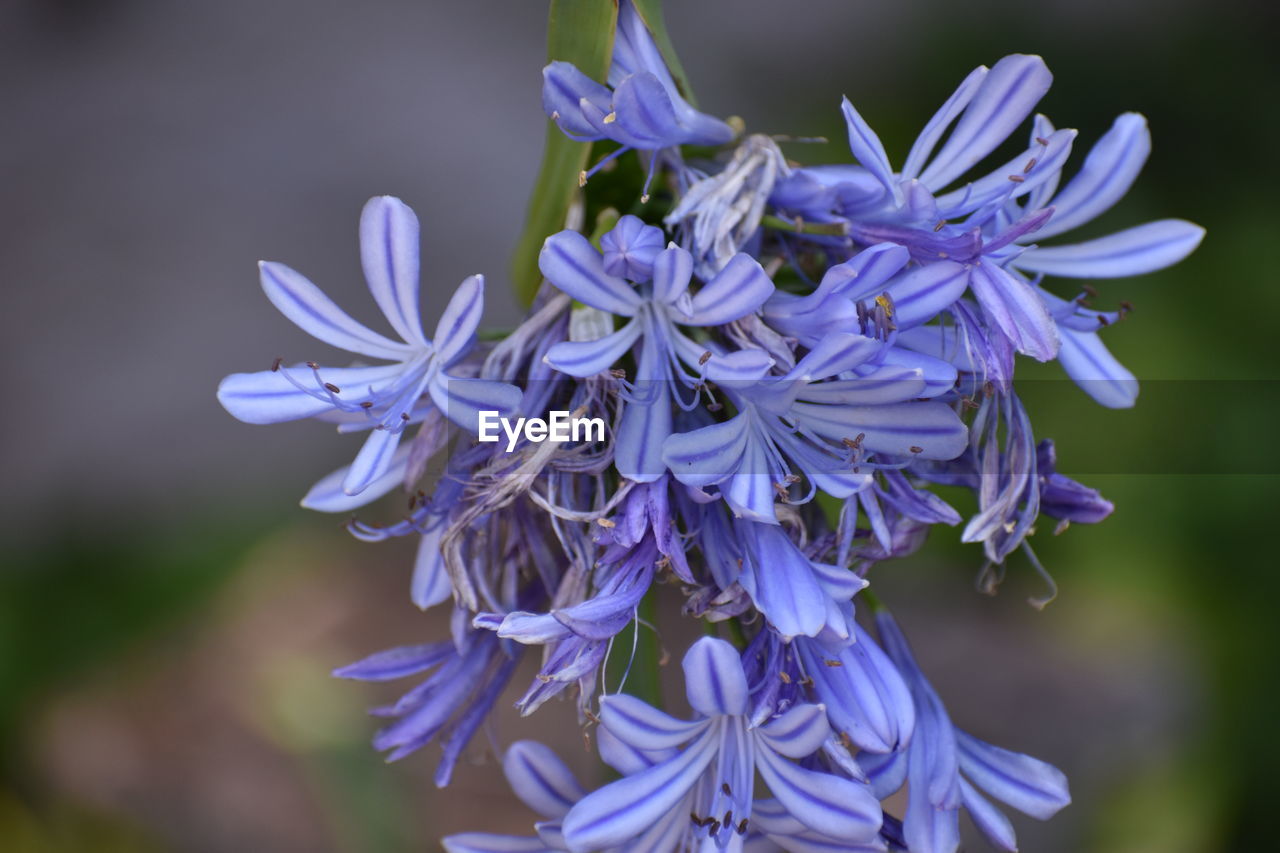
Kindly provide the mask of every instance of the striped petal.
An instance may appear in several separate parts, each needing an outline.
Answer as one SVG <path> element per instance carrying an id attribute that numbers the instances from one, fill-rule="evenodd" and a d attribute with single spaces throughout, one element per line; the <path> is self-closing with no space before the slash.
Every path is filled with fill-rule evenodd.
<path id="1" fill-rule="evenodd" d="M 582 234 L 567 230 L 547 238 L 539 255 L 539 268 L 543 275 L 556 287 L 578 301 L 599 309 L 624 316 L 632 316 L 641 304 L 640 297 L 625 280 L 607 274 L 604 270 L 602 257 Z"/>
<path id="2" fill-rule="evenodd" d="M 854 842 L 869 841 L 876 837 L 882 822 L 881 806 L 867 787 L 844 778 L 805 769 L 788 761 L 768 748 L 757 751 L 757 768 L 770 791 L 787 812 L 809 828 L 821 834 Z"/>
<path id="3" fill-rule="evenodd" d="M 411 578 L 411 600 L 414 605 L 424 610 L 449 599 L 453 593 L 453 589 L 440 547 L 440 542 L 446 527 L 443 518 L 421 537 L 416 553 L 414 569 Z"/>
<path id="4" fill-rule="evenodd" d="M 268 298 L 276 308 L 299 327 L 317 339 L 346 351 L 377 358 L 401 361 L 414 351 L 410 345 L 394 341 L 372 330 L 350 317 L 306 277 L 284 264 L 264 261 L 259 264 L 261 285 Z"/>
<path id="5" fill-rule="evenodd" d="M 855 159 L 873 175 L 894 198 L 896 204 L 902 204 L 901 191 L 883 145 L 879 138 L 853 106 L 846 96 L 842 101 L 841 107 L 846 123 L 850 148 Z"/>
<path id="6" fill-rule="evenodd" d="M 1042 820 L 1049 818 L 1071 802 L 1067 780 L 1061 771 L 1049 764 L 1029 756 L 997 747 L 957 730 L 956 734 L 961 771 L 976 785 L 997 799 L 1027 814 Z"/>
<path id="7" fill-rule="evenodd" d="M 300 502 L 303 507 L 321 512 L 340 513 L 350 512 L 385 495 L 403 482 L 412 445 L 406 444 L 397 450 L 386 472 L 357 495 L 349 495 L 340 488 L 348 475 L 350 465 L 339 469 L 318 481 Z"/>
<path id="8" fill-rule="evenodd" d="M 564 61 L 555 61 L 547 65 L 543 70 L 542 102 L 545 113 L 565 132 L 577 137 L 595 138 L 597 134 L 595 127 L 584 119 L 580 105 L 584 98 L 607 113 L 612 95 L 606 87 L 588 77 L 572 64 Z"/>
<path id="9" fill-rule="evenodd" d="M 986 316 L 1014 345 L 1017 350 L 1041 361 L 1051 360 L 1057 355 L 1060 345 L 1056 324 L 1035 289 L 1026 281 L 989 262 L 985 262 L 972 267 L 970 285 Z"/>
<path id="10" fill-rule="evenodd" d="M 693 257 L 687 250 L 673 245 L 660 252 L 653 261 L 652 277 L 653 281 L 653 297 L 656 302 L 671 304 L 686 292 L 693 273 Z"/>
<path id="11" fill-rule="evenodd" d="M 1144 274 L 1167 267 L 1182 260 L 1197 248 L 1205 233 L 1203 228 L 1185 220 L 1167 219 L 1148 223 L 1080 244 L 1028 249 L 1014 262 L 1019 269 L 1074 278 L 1112 278 Z"/>
<path id="12" fill-rule="evenodd" d="M 548 847 L 541 839 L 534 837 L 523 837 L 509 836 L 486 833 L 461 833 L 442 838 L 441 843 L 446 853 L 554 853 L 553 848 Z"/>
<path id="13" fill-rule="evenodd" d="M 1105 346 L 1096 332 L 1080 332 L 1060 327 L 1062 345 L 1058 358 L 1064 369 L 1077 385 L 1098 403 L 1109 408 L 1131 408 L 1136 402 L 1139 388 L 1137 378 L 1115 358 Z"/>
<path id="14" fill-rule="evenodd" d="M 452 643 L 442 642 L 394 648 L 375 653 L 357 662 L 334 670 L 335 677 L 366 681 L 379 681 L 392 680 L 423 672 L 435 666 L 454 655 Z"/>
<path id="15" fill-rule="evenodd" d="M 757 737 L 770 749 L 784 756 L 797 759 L 807 757 L 818 750 L 831 732 L 824 706 L 812 704 L 800 704 L 790 708 L 781 715 L 769 721 L 755 730 Z"/>
<path id="16" fill-rule="evenodd" d="M 563 822 L 563 831 L 570 850 L 588 853 L 611 847 L 641 835 L 670 812 L 684 797 L 698 780 L 717 752 L 718 741 L 707 732 L 675 757 L 635 774 L 609 784 L 590 794 L 573 807 Z"/>
<path id="17" fill-rule="evenodd" d="M 453 377 L 442 373 L 436 373 L 426 387 L 432 401 L 449 420 L 474 436 L 479 434 L 479 412 L 498 412 L 500 417 L 513 417 L 519 408 L 522 392 L 517 386 L 486 379 Z"/>
<path id="18" fill-rule="evenodd" d="M 691 706 L 706 717 L 721 715 L 741 715 L 746 713 L 748 691 L 746 679 L 738 652 L 728 642 L 710 637 L 703 637 L 693 644 L 685 655 L 682 665 L 684 671 L 687 697 Z"/>
<path id="19" fill-rule="evenodd" d="M 728 421 L 688 432 L 670 435 L 664 442 L 662 453 L 663 462 L 679 481 L 689 486 L 702 487 L 723 481 L 739 469 L 748 439 L 748 416 L 738 415 Z"/>
<path id="20" fill-rule="evenodd" d="M 562 818 L 586 793 L 569 769 L 549 747 L 534 741 L 524 740 L 513 743 L 502 757 L 504 773 L 514 793 L 534 811 L 546 818 Z"/>
<path id="21" fill-rule="evenodd" d="M 930 401 L 862 407 L 829 406 L 798 402 L 792 407 L 792 415 L 802 422 L 805 427 L 834 442 L 855 438 L 860 433 L 864 435 L 862 446 L 869 451 L 894 455 L 944 460 L 956 458 L 964 451 L 968 441 L 967 429 L 952 409 L 943 403 Z"/>
<path id="22" fill-rule="evenodd" d="M 909 329 L 931 320 L 957 300 L 968 286 L 969 270 L 960 264 L 950 261 L 941 261 L 918 267 L 898 276 L 883 288 L 893 300 L 894 322 L 898 329 Z"/>
<path id="23" fill-rule="evenodd" d="M 675 718 L 641 700 L 626 694 L 613 694 L 601 698 L 601 722 L 611 733 L 625 744 L 643 752 L 674 748 L 688 742 L 707 727 L 707 720 L 683 721 Z"/>
<path id="24" fill-rule="evenodd" d="M 709 282 L 704 285 L 692 299 L 692 312 L 677 321 L 687 325 L 702 326 L 722 325 L 752 313 L 759 309 L 774 292 L 774 285 L 758 262 L 746 254 L 739 253 Z"/>
<path id="25" fill-rule="evenodd" d="M 452 296 L 437 325 L 433 341 L 437 361 L 443 367 L 447 367 L 468 351 L 472 345 L 483 313 L 484 301 L 484 276 L 474 275 L 464 280 Z"/>
<path id="26" fill-rule="evenodd" d="M 1029 114 L 1050 87 L 1052 76 L 1040 56 L 1012 55 L 1002 58 L 986 75 L 941 149 L 919 176 L 920 182 L 932 191 L 942 190 L 1000 145 Z"/>
<path id="27" fill-rule="evenodd" d="M 416 347 L 427 347 L 428 343 L 422 331 L 419 309 L 419 222 L 413 211 L 400 200 L 389 196 L 372 198 L 364 207 L 360 223 L 361 260 L 365 276 L 372 295 L 389 322 L 403 340 Z"/>
<path id="28" fill-rule="evenodd" d="M 969 783 L 961 778 L 960 786 L 963 805 L 976 826 L 995 846 L 1012 853 L 1017 850 L 1016 836 L 1011 823 L 1007 817 Z"/>
<path id="29" fill-rule="evenodd" d="M 550 365 L 560 372 L 580 378 L 597 375 L 611 368 L 624 355 L 629 351 L 641 334 L 642 326 L 638 320 L 633 319 L 617 331 L 595 340 L 587 341 L 567 341 L 558 343 L 551 347 L 544 359 Z"/>
<path id="30" fill-rule="evenodd" d="M 667 91 L 660 80 L 650 72 L 639 72 L 626 77 L 614 88 L 612 104 L 616 119 L 609 127 L 609 136 L 622 144 L 642 149 L 662 148 L 682 143 L 685 135 Z"/>
<path id="31" fill-rule="evenodd" d="M 1110 129 L 1091 149 L 1081 169 L 1053 200 L 1054 217 L 1036 233 L 1037 238 L 1044 239 L 1063 233 L 1092 220 L 1113 206 L 1132 186 L 1150 153 L 1151 141 L 1145 117 L 1136 113 L 1125 113 L 1117 118 Z"/>
<path id="32" fill-rule="evenodd" d="M 912 145 L 901 173 L 902 177 L 908 179 L 917 178 L 946 130 L 964 110 L 972 100 L 989 72 L 987 66 L 979 66 L 967 76 L 942 106 L 931 118 Z"/>
<path id="33" fill-rule="evenodd" d="M 347 472 L 341 484 L 342 491 L 348 495 L 358 495 L 383 478 L 392 468 L 395 455 L 399 446 L 402 433 L 384 429 L 373 429 L 369 434 Z"/>

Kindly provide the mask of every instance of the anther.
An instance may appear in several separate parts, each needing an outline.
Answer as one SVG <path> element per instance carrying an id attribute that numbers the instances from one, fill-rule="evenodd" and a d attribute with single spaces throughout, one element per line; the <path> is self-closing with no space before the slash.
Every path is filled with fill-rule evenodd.
<path id="1" fill-rule="evenodd" d="M 617 118 L 616 112 L 611 112 L 603 118 L 602 123 L 609 124 L 615 122 Z"/>
<path id="2" fill-rule="evenodd" d="M 273 361 L 271 368 L 271 372 L 277 372 L 280 368 L 283 361 L 283 357 L 276 357 Z"/>
<path id="3" fill-rule="evenodd" d="M 1070 520 L 1064 518 L 1057 524 L 1052 534 L 1056 536 L 1060 535 L 1068 529 L 1070 525 Z"/>
<path id="4" fill-rule="evenodd" d="M 1043 137 L 1037 136 L 1035 139 L 1040 145 L 1045 146 L 1049 145 L 1049 140 Z"/>
<path id="5" fill-rule="evenodd" d="M 578 185 L 580 188 L 586 186 L 587 180 L 588 175 L 586 170 L 580 170 L 578 177 Z"/>
<path id="6" fill-rule="evenodd" d="M 640 200 L 641 204 L 646 204 L 650 201 L 650 196 L 647 192 L 641 195 Z"/>
<path id="7" fill-rule="evenodd" d="M 615 368 L 608 371 L 613 378 L 621 380 L 625 380 L 627 375 L 625 369 Z"/>
<path id="8" fill-rule="evenodd" d="M 1008 178 L 1011 181 L 1017 183 L 1021 183 L 1025 181 L 1025 177 L 1022 175 L 1018 175 L 1009 175 Z"/>
<path id="9" fill-rule="evenodd" d="M 944 228 L 946 224 L 946 220 L 941 220 L 934 226 L 933 230 L 935 233 L 940 231 Z"/>
<path id="10" fill-rule="evenodd" d="M 307 361 L 306 364 L 307 367 L 313 370 L 318 370 L 320 365 L 314 361 Z"/>
<path id="11" fill-rule="evenodd" d="M 918 454 L 923 452 L 923 448 L 919 446 L 913 446 L 915 445 L 909 447 L 909 451 L 913 454 Z"/>
<path id="12" fill-rule="evenodd" d="M 723 793 L 727 796 L 732 796 L 732 792 L 730 787 L 727 782 L 722 782 L 721 789 Z"/>
<path id="13" fill-rule="evenodd" d="M 1024 167 L 1024 173 L 1030 172 L 1035 166 L 1037 162 L 1037 158 L 1031 158 Z"/>
<path id="14" fill-rule="evenodd" d="M 359 404 L 361 408 L 368 410 L 372 408 L 374 404 L 372 401 L 364 401 Z"/>
<path id="15" fill-rule="evenodd" d="M 794 484 L 800 482 L 801 478 L 800 476 L 793 474 L 789 474 L 785 479 L 786 484 Z"/>
<path id="16" fill-rule="evenodd" d="M 328 391 L 334 394 L 340 393 L 340 388 L 332 383 L 327 382 L 323 385 Z"/>
<path id="17" fill-rule="evenodd" d="M 616 527 L 616 523 L 610 519 L 602 517 L 596 519 L 597 525 L 603 528 L 611 529 Z"/>
<path id="18" fill-rule="evenodd" d="M 403 422 L 407 422 L 411 420 L 410 416 L 407 412 L 403 412 L 399 415 Z"/>
<path id="19" fill-rule="evenodd" d="M 842 439 L 842 443 L 851 450 L 859 450 L 865 437 L 865 433 L 859 433 L 856 438 L 851 439 L 846 437 Z"/>
<path id="20" fill-rule="evenodd" d="M 792 680 L 790 676 L 787 672 L 783 671 L 779 671 L 779 677 L 781 681 L 785 684 L 791 684 Z"/>
<path id="21" fill-rule="evenodd" d="M 732 810 L 727 810 L 722 820 L 722 824 L 726 827 L 731 827 L 733 822 L 732 821 Z"/>
<path id="22" fill-rule="evenodd" d="M 1109 322 L 1104 315 L 1099 314 L 1096 318 L 1101 326 L 1108 326 Z"/>
<path id="23" fill-rule="evenodd" d="M 739 835 L 745 835 L 747 830 L 748 822 L 748 818 L 743 818 L 738 825 L 736 830 Z"/>
<path id="24" fill-rule="evenodd" d="M 836 668 L 842 667 L 843 665 L 842 661 L 835 659 L 824 659 L 824 663 L 827 667 Z"/>
<path id="25" fill-rule="evenodd" d="M 690 818 L 692 823 L 696 826 L 702 826 L 702 820 L 694 812 L 690 812 Z"/>
<path id="26" fill-rule="evenodd" d="M 708 350 L 703 352 L 699 358 L 698 363 L 700 366 L 706 364 L 713 356 L 712 351 Z"/>
<path id="27" fill-rule="evenodd" d="M 716 412 L 720 411 L 723 407 L 722 403 L 717 402 L 713 402 L 708 404 L 706 408 L 710 412 Z"/>

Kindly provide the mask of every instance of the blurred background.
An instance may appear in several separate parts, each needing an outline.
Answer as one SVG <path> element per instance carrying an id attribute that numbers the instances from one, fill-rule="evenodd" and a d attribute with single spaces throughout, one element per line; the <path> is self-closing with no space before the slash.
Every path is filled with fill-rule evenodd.
<path id="1" fill-rule="evenodd" d="M 213 399 L 221 375 L 325 354 L 273 310 L 257 288 L 255 261 L 281 259 L 306 273 L 363 321 L 376 316 L 359 273 L 356 225 L 362 202 L 384 192 L 405 198 L 423 220 L 425 315 L 432 316 L 464 275 L 489 276 L 489 323 L 502 327 L 517 318 L 506 271 L 540 155 L 545 122 L 538 103 L 547 4 L 530 0 L 365 0 L 361 3 L 123 0 L 11 0 L 0 5 L 0 171 L 6 203 L 0 206 L 0 375 L 10 403 L 0 446 L 7 480 L 0 517 L 0 849 L 7 851 L 433 851 L 439 835 L 473 828 L 523 830 L 532 816 L 509 797 L 481 741 L 444 792 L 433 789 L 434 747 L 389 766 L 367 744 L 376 724 L 363 711 L 396 693 L 330 679 L 328 670 L 380 648 L 443 637 L 441 618 L 407 602 L 408 543 L 359 547 L 333 519 L 303 512 L 296 501 L 318 477 L 348 460 L 354 445 L 314 422 L 259 429 L 231 420 Z M 837 102 L 850 95 L 899 162 L 916 131 L 968 70 L 1011 52 L 1042 53 L 1058 79 L 1040 109 L 1081 133 L 1075 160 L 1126 109 L 1149 116 L 1156 147 L 1141 181 L 1094 232 L 1174 215 L 1209 228 L 1201 250 L 1171 271 L 1106 284 L 1101 302 L 1133 301 L 1137 310 L 1106 341 L 1147 384 L 1135 411 L 1102 411 L 1046 370 L 1028 399 L 1038 431 L 1058 438 L 1061 469 L 1099 488 L 1120 507 L 1106 524 L 1033 540 L 1063 593 L 1042 613 L 1024 603 L 1044 587 L 1017 559 L 998 597 L 973 592 L 981 554 L 936 534 L 923 553 L 876 576 L 960 726 L 1063 767 L 1076 801 L 1050 824 L 1015 818 L 1024 851 L 1212 851 L 1273 849 L 1275 735 L 1278 566 L 1265 543 L 1278 509 L 1276 282 L 1278 66 L 1272 6 L 1206 0 L 894 2 L 690 0 L 667 4 L 668 26 L 705 110 L 742 116 L 752 131 L 828 136 L 833 143 L 789 150 L 809 162 L 848 160 Z M 587 773 L 591 764 L 566 708 L 553 706 L 530 721 L 500 716 L 497 741 L 538 735 Z"/>

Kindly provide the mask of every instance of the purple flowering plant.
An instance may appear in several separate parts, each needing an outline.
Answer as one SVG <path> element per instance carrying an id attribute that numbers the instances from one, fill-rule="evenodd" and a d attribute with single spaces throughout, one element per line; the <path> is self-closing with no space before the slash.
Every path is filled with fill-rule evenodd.
<path id="1" fill-rule="evenodd" d="M 1013 55 L 971 72 L 923 128 L 904 158 L 893 157 L 851 102 L 842 102 L 852 162 L 807 168 L 784 157 L 776 140 L 697 110 L 651 1 L 618 0 L 576 18 L 555 3 L 552 62 L 543 70 L 542 104 L 555 129 L 529 223 L 541 247 L 515 271 L 532 305 L 523 323 L 503 336 L 480 335 L 485 279 L 477 274 L 460 283 L 428 338 L 419 317 L 419 223 L 403 201 L 381 196 L 367 203 L 358 226 L 364 278 L 394 338 L 352 319 L 304 275 L 278 262 L 261 263 L 261 284 L 271 302 L 301 329 L 357 359 L 337 368 L 309 361 L 227 376 L 217 396 L 232 416 L 257 425 L 313 417 L 364 437 L 352 463 L 322 478 L 302 500 L 312 510 L 351 514 L 399 489 L 409 493 L 409 513 L 387 526 L 352 517 L 349 530 L 364 541 L 419 536 L 409 595 L 417 607 L 448 609 L 451 639 L 384 650 L 334 672 L 352 680 L 419 679 L 399 700 L 372 713 L 389 721 L 373 740 L 393 761 L 438 743 L 437 784 L 446 786 L 461 755 L 491 745 L 514 792 L 537 817 L 522 838 L 473 831 L 443 839 L 447 851 L 957 851 L 961 810 L 997 849 L 1016 850 L 1014 826 L 995 801 L 1042 820 L 1070 803 L 1066 777 L 1049 763 L 980 741 L 956 727 L 890 611 L 872 593 L 876 566 L 910 556 L 938 524 L 981 546 L 988 579 L 1019 559 L 1043 572 L 1027 540 L 1039 516 L 1095 524 L 1113 509 L 1098 492 L 1057 472 L 1053 442 L 1037 438 L 1013 381 L 1018 355 L 1056 362 L 1101 406 L 1133 406 L 1138 383 L 1101 342 L 1124 314 L 1053 294 L 1046 280 L 1120 277 L 1159 270 L 1190 254 L 1204 233 L 1186 220 L 1164 219 L 1079 243 L 1056 240 L 1115 205 L 1135 180 L 1151 147 L 1144 117 L 1126 112 L 1074 167 L 1075 134 L 1032 112 L 1052 81 L 1040 57 Z M 533 648 L 539 671 L 515 703 L 527 715 L 557 696 L 571 700 L 615 779 L 590 791 L 546 745 L 504 741 L 486 722 Z M 655 653 L 640 637 L 663 631 L 654 603 L 659 583 L 680 590 L 684 617 L 700 622 L 706 634 L 679 655 L 691 717 L 657 708 Z M 971 489 L 978 509 L 968 520 L 933 491 L 937 485 Z M 988 170 L 986 160 L 1026 125 L 1026 150 Z M 628 199 L 625 213 L 599 202 L 597 184 Z"/>

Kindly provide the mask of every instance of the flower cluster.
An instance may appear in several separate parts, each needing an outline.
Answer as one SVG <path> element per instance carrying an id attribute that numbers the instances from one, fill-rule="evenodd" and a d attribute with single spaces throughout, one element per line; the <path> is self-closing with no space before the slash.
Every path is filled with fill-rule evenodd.
<path id="1" fill-rule="evenodd" d="M 503 768 L 516 794 L 543 818 L 526 838 L 473 832 L 444 839 L 448 851 L 877 850 L 956 851 L 962 809 L 997 848 L 1015 850 L 1014 828 L 992 799 L 1043 820 L 1070 802 L 1065 776 L 1045 762 L 988 744 L 956 728 L 890 612 L 867 591 L 873 566 L 915 552 L 933 525 L 962 526 L 962 540 L 981 544 L 990 577 L 1017 551 L 1039 569 L 1027 539 L 1041 514 L 1067 522 L 1097 523 L 1113 509 L 1097 492 L 1058 473 L 1052 441 L 1038 440 L 1013 384 L 1017 354 L 1058 363 L 1102 406 L 1132 406 L 1137 381 L 1105 348 L 1099 334 L 1125 314 L 1091 308 L 1092 287 L 1076 297 L 1055 295 L 1045 276 L 1086 279 L 1135 275 L 1171 265 L 1195 249 L 1203 231 L 1181 219 L 1153 222 L 1085 242 L 1041 245 L 1110 209 L 1132 184 L 1151 146 L 1143 117 L 1125 113 L 1064 180 L 1075 134 L 1031 113 L 1052 79 L 1041 58 L 1013 55 L 970 73 L 924 127 L 898 170 L 871 127 L 847 100 L 842 104 L 854 164 L 805 168 L 786 160 L 771 137 L 743 134 L 687 103 L 634 4 L 621 0 L 611 70 L 601 82 L 560 61 L 544 70 L 543 107 L 565 133 L 610 150 L 595 170 L 634 150 L 647 172 L 631 213 L 600 209 L 591 234 L 568 229 L 547 237 L 539 261 L 544 282 L 524 323 L 504 337 L 477 343 L 485 281 L 478 274 L 461 283 L 429 339 L 419 323 L 419 222 L 400 200 L 372 199 L 360 219 L 360 246 L 368 287 L 396 339 L 354 321 L 301 274 L 279 263 L 261 264 L 262 286 L 277 309 L 317 339 L 371 361 L 330 368 L 311 361 L 226 377 L 217 395 L 231 414 L 255 424 L 313 417 L 366 436 L 352 464 L 323 478 L 302 501 L 317 511 L 351 513 L 400 488 L 408 492 L 409 512 L 392 525 L 352 518 L 350 531 L 362 540 L 420 537 L 410 588 L 415 605 L 451 609 L 451 639 L 380 652 L 335 673 L 356 680 L 421 679 L 398 702 L 374 712 L 391 720 L 374 741 L 395 760 L 435 741 L 443 748 L 436 782 L 447 785 L 457 762 L 510 683 L 527 647 L 538 647 L 538 673 L 515 702 L 528 715 L 559 694 L 571 699 L 618 779 L 589 792 L 545 746 L 522 740 L 503 749 Z M 642 633 L 660 630 L 651 608 L 663 583 L 709 634 L 682 654 L 690 719 L 680 719 L 625 691 Z M 501 442 L 482 440 L 485 418 L 527 422 L 560 411 L 604 424 L 598 434 L 558 441 L 529 429 Z M 1027 148 L 989 172 L 977 168 L 1030 118 Z M 967 520 L 931 489 L 936 484 L 972 489 L 978 510 Z M 905 812 L 886 814 L 884 800 L 905 787 Z"/>

